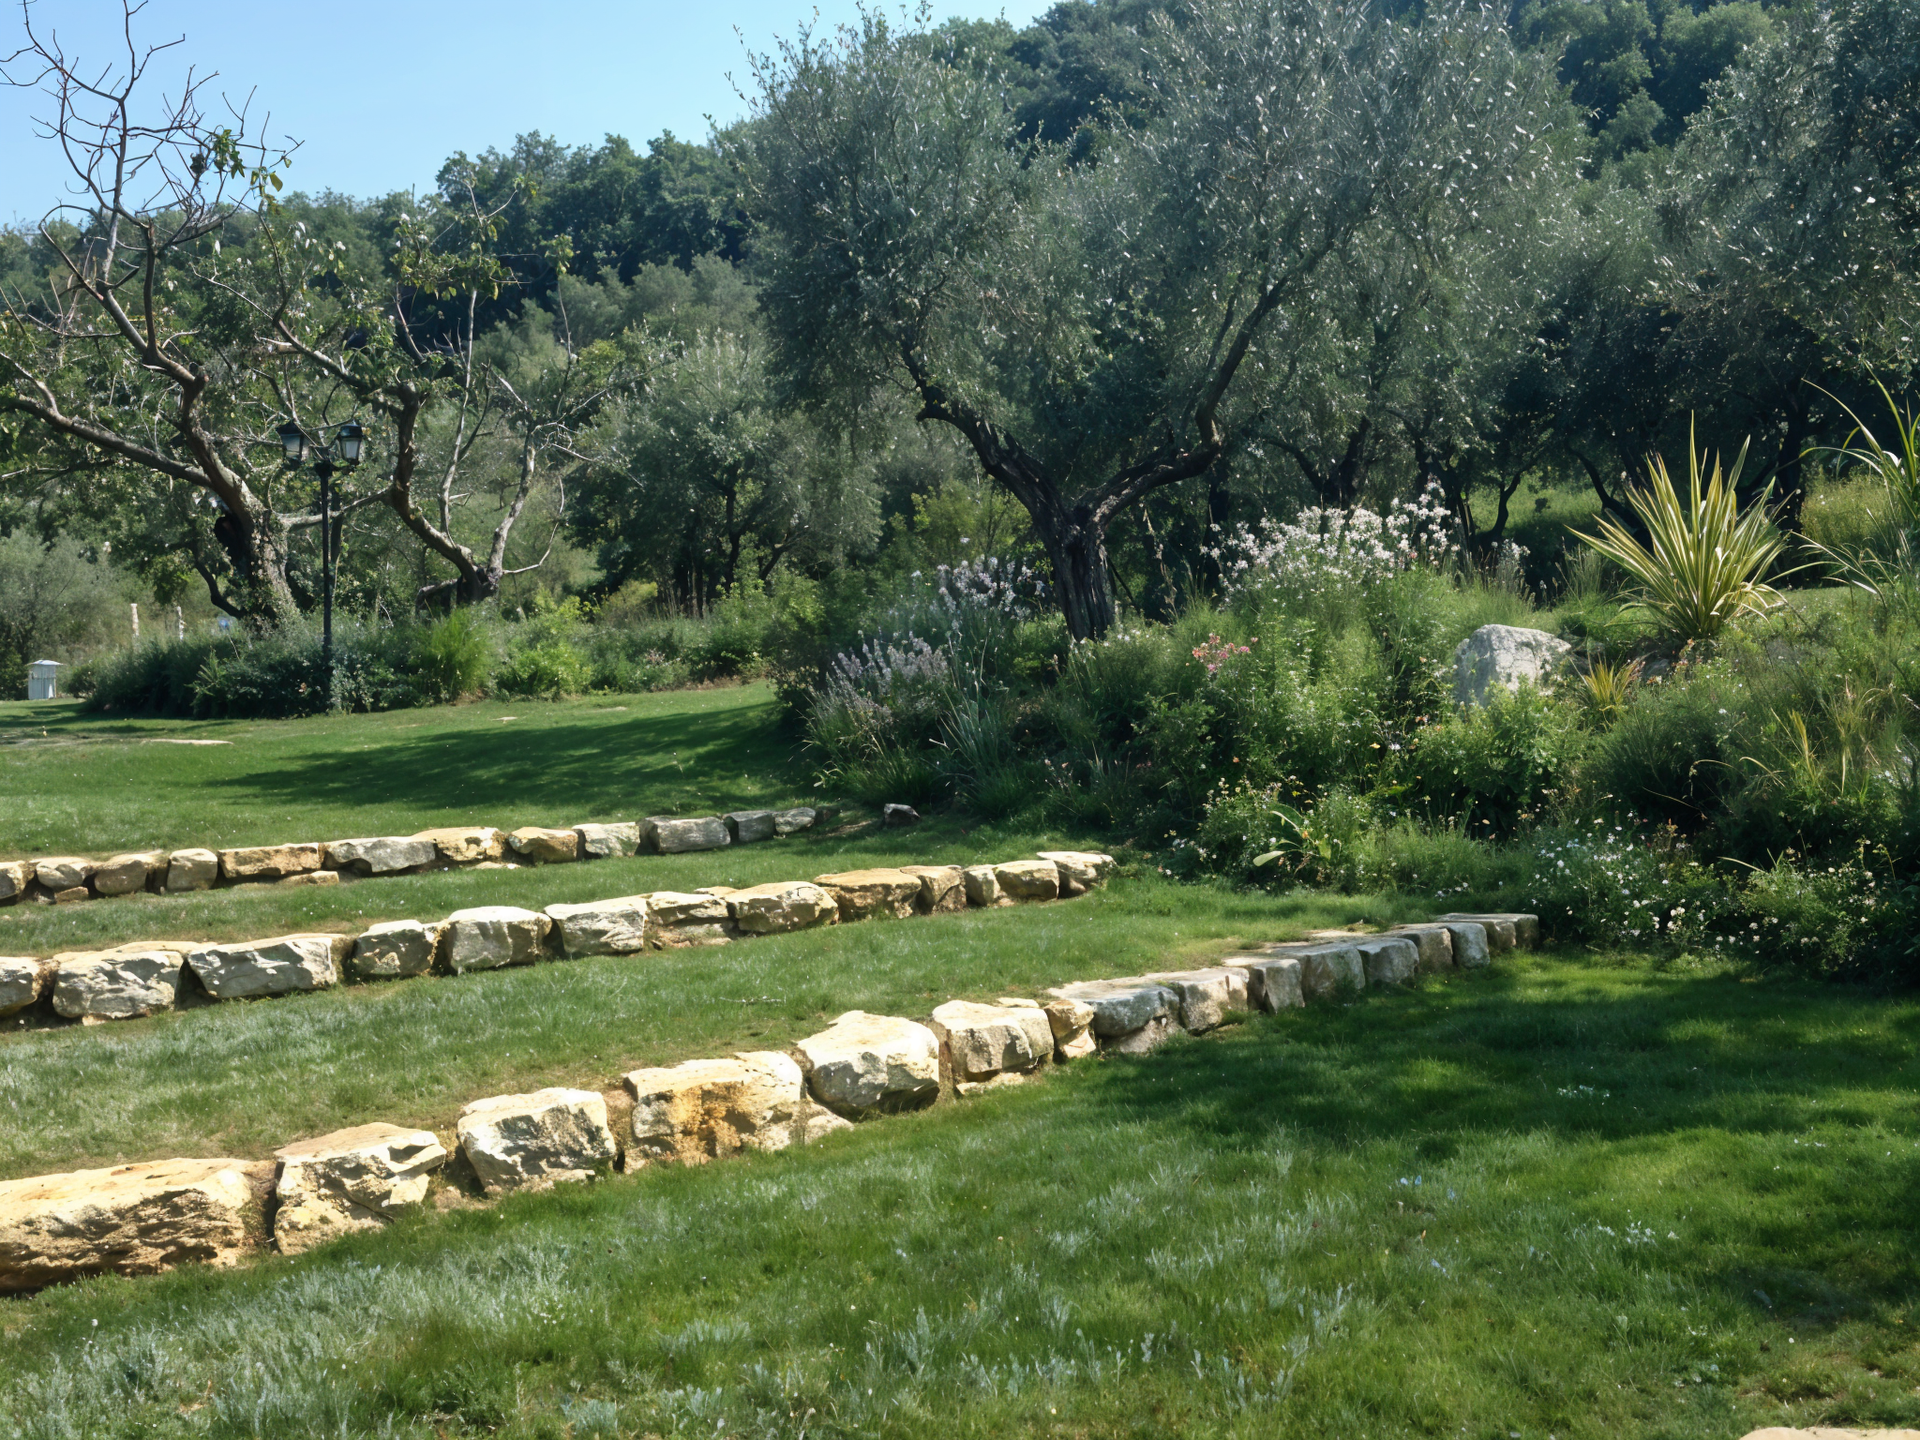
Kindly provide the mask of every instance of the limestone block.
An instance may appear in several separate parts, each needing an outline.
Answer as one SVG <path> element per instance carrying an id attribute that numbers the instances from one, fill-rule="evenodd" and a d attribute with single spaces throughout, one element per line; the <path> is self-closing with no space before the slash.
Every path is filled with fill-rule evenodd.
<path id="1" fill-rule="evenodd" d="M 274 1238 L 282 1254 L 299 1253 L 350 1232 L 381 1227 L 398 1211 L 424 1200 L 432 1174 L 447 1160 L 447 1152 L 432 1132 L 373 1122 L 284 1147 L 275 1152 L 280 1169 L 274 1186 L 278 1205 L 273 1221 Z"/>
<path id="2" fill-rule="evenodd" d="M 0 862 L 0 901 L 11 900 L 23 894 L 34 879 L 35 869 L 32 861 Z"/>
<path id="3" fill-rule="evenodd" d="M 663 891 L 643 896 L 649 911 L 648 939 L 653 948 L 673 948 L 683 946 L 727 943 L 736 933 L 727 898 L 710 894 Z"/>
<path id="4" fill-rule="evenodd" d="M 0 1017 L 10 1016 L 35 1004 L 47 990 L 54 972 L 51 962 L 31 957 L 0 957 Z"/>
<path id="5" fill-rule="evenodd" d="M 922 914 L 953 912 L 967 909 L 964 873 L 960 866 L 932 866 L 914 865 L 901 867 L 901 873 L 917 877 L 921 883 L 921 891 L 915 900 L 915 910 Z"/>
<path id="6" fill-rule="evenodd" d="M 143 891 L 155 873 L 165 873 L 168 859 L 166 852 L 151 851 L 116 854 L 96 868 L 92 877 L 93 887 L 98 894 L 106 897 Z"/>
<path id="7" fill-rule="evenodd" d="M 1063 1062 L 1089 1055 L 1097 1051 L 1097 1041 L 1093 1032 L 1094 1008 L 1083 1001 L 1056 998 L 1043 1007 L 1053 1035 L 1056 1061 Z"/>
<path id="8" fill-rule="evenodd" d="M 319 843 L 305 843 L 228 849 L 218 852 L 222 877 L 232 881 L 254 881 L 273 880 L 320 870 L 322 857 Z"/>
<path id="9" fill-rule="evenodd" d="M 424 974 L 432 969 L 445 923 L 423 923 L 412 919 L 377 923 L 356 939 L 348 969 L 357 978 L 364 980 L 405 977 Z"/>
<path id="10" fill-rule="evenodd" d="M 1388 934 L 1403 936 L 1414 942 L 1418 951 L 1417 969 L 1421 973 L 1432 973 L 1451 968 L 1454 964 L 1451 932 L 1446 926 L 1437 924 L 1417 924 L 1392 927 Z"/>
<path id="11" fill-rule="evenodd" d="M 1146 1049 L 1163 1037 L 1173 1025 L 1179 999 L 1169 987 L 1140 977 L 1080 982 L 1050 989 L 1046 992 L 1050 999 L 1082 1002 L 1092 1008 L 1092 1033 L 1111 1048 L 1138 1049 L 1121 1043 L 1143 1031 L 1153 1031 L 1147 1038 Z"/>
<path id="12" fill-rule="evenodd" d="M 1409 936 L 1379 936 L 1357 940 L 1353 945 L 1361 952 L 1368 986 L 1402 985 L 1411 982 L 1418 969 L 1419 948 Z"/>
<path id="13" fill-rule="evenodd" d="M 505 834 L 492 826 L 456 826 L 435 828 L 417 832 L 413 838 L 431 841 L 442 859 L 451 865 L 466 865 L 501 860 L 505 854 L 507 842 Z"/>
<path id="14" fill-rule="evenodd" d="M 332 841 L 325 845 L 325 866 L 333 870 L 349 870 L 362 875 L 396 874 L 434 863 L 439 857 L 438 848 L 432 840 L 414 836 L 364 838 Z"/>
<path id="15" fill-rule="evenodd" d="M 241 999 L 329 988 L 338 982 L 340 964 L 352 950 L 353 940 L 343 935 L 311 933 L 289 935 L 262 940 L 208 945 L 187 952 L 187 963 L 210 996 L 217 1000 Z"/>
<path id="16" fill-rule="evenodd" d="M 996 867 L 988 864 L 963 868 L 963 884 L 968 906 L 976 908 L 988 908 L 1013 905 L 1015 901 L 1002 893 L 996 873 Z"/>
<path id="17" fill-rule="evenodd" d="M 1454 697 L 1457 704 L 1468 706 L 1483 705 L 1494 688 L 1514 689 L 1524 682 L 1543 686 L 1566 660 L 1572 646 L 1552 635 L 1539 630 L 1491 624 L 1483 626 L 1460 643 L 1454 654 Z"/>
<path id="18" fill-rule="evenodd" d="M 777 832 L 774 812 L 770 810 L 755 810 L 728 813 L 722 817 L 732 844 L 752 843 L 775 838 Z"/>
<path id="19" fill-rule="evenodd" d="M 939 1042 L 931 1029 L 909 1020 L 850 1010 L 837 1018 L 828 1029 L 798 1042 L 794 1050 L 814 1098 L 838 1114 L 853 1118 L 914 1108 L 934 1102 L 939 1088 Z"/>
<path id="20" fill-rule="evenodd" d="M 1539 928 L 1537 915 L 1509 913 L 1472 914 L 1450 913 L 1437 918 L 1441 923 L 1456 922 L 1472 922 L 1481 924 L 1486 932 L 1490 953 L 1497 954 L 1522 946 L 1529 947 L 1537 944 Z"/>
<path id="21" fill-rule="evenodd" d="M 1167 1014 L 1156 1017 L 1140 1029 L 1103 1041 L 1100 1048 L 1116 1054 L 1144 1054 L 1152 1052 L 1181 1031 L 1173 1015 Z"/>
<path id="22" fill-rule="evenodd" d="M 957 1087 L 972 1087 L 1001 1075 L 1030 1072 L 1051 1060 L 1054 1048 L 1053 1030 L 1045 1011 L 1034 1006 L 1004 1006 L 952 1000 L 933 1009 L 931 1028 L 940 1041 L 943 1070 Z"/>
<path id="23" fill-rule="evenodd" d="M 819 925 L 836 923 L 839 918 L 838 904 L 832 893 L 817 884 L 795 881 L 770 883 L 729 892 L 725 897 L 735 926 L 743 934 L 764 934 L 783 933 Z"/>
<path id="24" fill-rule="evenodd" d="M 1439 922 L 1447 928 L 1451 937 L 1453 958 L 1458 967 L 1465 969 L 1480 968 L 1490 964 L 1491 950 L 1487 929 L 1480 922 L 1468 920 L 1449 920 Z"/>
<path id="25" fill-rule="evenodd" d="M 1365 960 L 1353 942 L 1304 945 L 1291 951 L 1301 962 L 1301 990 L 1306 1001 L 1335 998 L 1343 993 L 1364 988 L 1366 981 Z"/>
<path id="26" fill-rule="evenodd" d="M 797 807 L 774 812 L 774 828 L 777 836 L 786 836 L 811 827 L 817 820 L 818 812 L 810 807 Z"/>
<path id="27" fill-rule="evenodd" d="M 270 882 L 276 886 L 291 887 L 335 886 L 341 883 L 342 871 L 318 870 L 305 873 L 292 875 Z"/>
<path id="28" fill-rule="evenodd" d="M 643 828 L 649 849 L 664 854 L 695 852 L 723 848 L 732 842 L 725 822 L 718 816 L 693 818 L 650 817 Z"/>
<path id="29" fill-rule="evenodd" d="M 640 842 L 640 825 L 636 822 L 585 823 L 573 827 L 579 839 L 579 859 L 609 858 L 634 855 L 638 850 Z"/>
<path id="30" fill-rule="evenodd" d="M 78 887 L 84 887 L 96 868 L 94 861 L 80 857 L 47 857 L 34 860 L 35 877 L 41 887 L 50 892 L 58 892 Z"/>
<path id="31" fill-rule="evenodd" d="M 184 970 L 184 947 L 143 946 L 135 944 L 105 951 L 68 953 L 51 957 L 57 966 L 53 980 L 53 1007 L 58 1016 L 89 1022 L 137 1018 L 175 1007 Z"/>
<path id="32" fill-rule="evenodd" d="M 908 917 L 912 915 L 923 887 L 919 877 L 894 868 L 873 868 L 814 876 L 814 882 L 834 895 L 843 921 L 857 921 L 876 916 Z"/>
<path id="33" fill-rule="evenodd" d="M 646 899 L 639 895 L 610 900 L 577 904 L 557 904 L 546 907 L 545 913 L 551 921 L 563 954 L 570 959 L 587 956 L 629 954 L 645 948 L 648 913 Z"/>
<path id="34" fill-rule="evenodd" d="M 742 1052 L 727 1059 L 698 1059 L 669 1067 L 646 1068 L 629 1073 L 623 1081 L 634 1102 L 625 1166 L 628 1172 L 655 1162 L 700 1163 L 743 1150 L 778 1150 L 804 1137 L 795 1133 L 808 1110 L 803 1072 L 791 1057 L 775 1052 Z"/>
<path id="35" fill-rule="evenodd" d="M 1015 901 L 1043 901 L 1055 899 L 1060 895 L 1061 871 L 1052 861 L 1036 860 L 1005 862 L 995 866 L 994 870 L 1001 892 Z"/>
<path id="36" fill-rule="evenodd" d="M 521 1095 L 504 1095 L 477 1100 L 464 1107 L 456 1125 L 459 1145 L 489 1194 L 550 1186 L 557 1182 L 590 1180 L 596 1167 L 616 1159 L 618 1147 L 610 1128 L 604 1098 L 596 1092 L 556 1087 Z"/>
<path id="37" fill-rule="evenodd" d="M 204 890 L 212 887 L 218 877 L 220 866 L 219 857 L 211 850 L 190 848 L 171 852 L 167 869 L 166 890 L 173 893 Z"/>
<path id="38" fill-rule="evenodd" d="M 509 832 L 508 845 L 519 858 L 536 863 L 555 863 L 572 862 L 579 858 L 580 837 L 574 829 L 558 829 L 528 826 Z"/>
<path id="39" fill-rule="evenodd" d="M 97 1274 L 145 1275 L 192 1262 L 230 1268 L 251 1248 L 250 1232 L 259 1233 L 267 1167 L 233 1159 L 173 1159 L 0 1182 L 0 1292 L 19 1292 Z"/>
<path id="40" fill-rule="evenodd" d="M 447 967 L 453 974 L 530 963 L 540 958 L 542 944 L 552 924 L 548 916 L 512 906 L 486 906 L 459 910 L 448 917 L 442 946 Z"/>
<path id="41" fill-rule="evenodd" d="M 1268 1012 L 1300 1007 L 1305 1004 L 1302 986 L 1302 964 L 1298 956 L 1267 953 L 1263 954 L 1238 954 L 1224 957 L 1221 964 L 1246 969 L 1248 976 L 1248 998 L 1251 1003 Z"/>
<path id="42" fill-rule="evenodd" d="M 1176 1019 L 1189 1033 L 1201 1033 L 1217 1027 L 1236 1015 L 1243 1015 L 1250 1009 L 1248 970 L 1235 966 L 1220 966 L 1177 972 L 1158 972 L 1141 977 L 1163 985 L 1174 993 L 1177 1002 Z"/>
<path id="43" fill-rule="evenodd" d="M 93 893 L 84 884 L 66 889 L 54 892 L 51 898 L 54 904 L 68 904 L 86 901 L 94 898 Z"/>
<path id="44" fill-rule="evenodd" d="M 1038 858 L 1054 864 L 1060 872 L 1060 893 L 1063 898 L 1078 895 L 1103 884 L 1115 863 L 1111 855 L 1095 852 L 1065 851 L 1037 852 Z"/>

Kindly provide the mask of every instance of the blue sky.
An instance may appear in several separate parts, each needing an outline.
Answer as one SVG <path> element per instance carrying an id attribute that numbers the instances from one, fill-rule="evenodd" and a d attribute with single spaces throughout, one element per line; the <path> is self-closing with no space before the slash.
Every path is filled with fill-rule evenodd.
<path id="1" fill-rule="evenodd" d="M 611 132 L 640 143 L 668 129 L 686 139 L 705 136 L 709 114 L 723 124 L 744 110 L 726 76 L 746 77 L 742 40 L 759 50 L 815 15 L 827 26 L 854 17 L 854 0 L 729 0 L 725 3 L 581 0 L 563 6 L 518 0 L 336 0 L 314 5 L 276 0 L 150 0 L 135 29 L 148 42 L 186 38 L 152 73 L 173 94 L 187 63 L 220 74 L 206 97 L 255 93 L 254 114 L 271 113 L 273 134 L 303 141 L 288 179 L 296 188 L 372 195 L 429 183 L 447 154 L 508 146 L 519 133 L 537 129 L 570 144 L 595 143 Z M 50 101 L 35 92 L 0 91 L 0 221 L 36 220 L 57 196 L 67 172 L 56 146 L 33 138 L 32 117 L 50 112 Z M 34 0 L 34 22 L 92 65 L 124 64 L 118 0 Z M 1041 0 L 940 0 L 935 12 L 1029 22 L 1047 7 Z M 0 56 L 25 39 L 16 5 L 0 6 Z"/>

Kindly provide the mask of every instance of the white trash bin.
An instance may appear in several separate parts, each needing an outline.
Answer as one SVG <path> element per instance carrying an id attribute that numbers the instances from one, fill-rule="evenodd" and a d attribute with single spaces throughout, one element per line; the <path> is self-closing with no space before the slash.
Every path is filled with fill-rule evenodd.
<path id="1" fill-rule="evenodd" d="M 50 660 L 40 660 L 28 664 L 28 700 L 51 700 L 57 698 L 57 671 L 61 663 Z"/>

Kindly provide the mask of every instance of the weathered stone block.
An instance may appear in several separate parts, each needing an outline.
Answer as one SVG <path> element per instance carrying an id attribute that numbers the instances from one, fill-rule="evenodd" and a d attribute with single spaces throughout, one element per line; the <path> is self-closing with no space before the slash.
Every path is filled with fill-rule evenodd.
<path id="1" fill-rule="evenodd" d="M 541 957 L 542 944 L 553 922 L 545 915 L 512 906 L 487 906 L 459 910 L 447 918 L 442 950 L 447 968 L 454 974 L 531 963 Z"/>
<path id="2" fill-rule="evenodd" d="M 610 858 L 633 855 L 639 850 L 641 826 L 636 822 L 585 823 L 573 827 L 579 838 L 579 859 Z"/>
<path id="3" fill-rule="evenodd" d="M 1473 914 L 1450 913 L 1437 918 L 1441 923 L 1458 922 L 1479 923 L 1485 928 L 1490 954 L 1498 954 L 1522 946 L 1530 946 L 1538 942 L 1538 917 L 1530 914 L 1506 913 Z"/>
<path id="4" fill-rule="evenodd" d="M 910 1020 L 852 1011 L 840 1015 L 828 1029 L 798 1042 L 794 1050 L 814 1098 L 837 1113 L 852 1118 L 917 1108 L 937 1099 L 939 1083 L 939 1042 L 931 1030 Z"/>
<path id="5" fill-rule="evenodd" d="M 1018 902 L 1054 900 L 1060 895 L 1061 872 L 1054 862 L 1036 859 L 1003 863 L 995 866 L 994 871 L 1001 893 Z"/>
<path id="6" fill-rule="evenodd" d="M 778 834 L 773 810 L 755 810 L 751 811 L 730 812 L 722 817 L 732 844 L 753 843 L 772 839 Z"/>
<path id="7" fill-rule="evenodd" d="M 569 959 L 598 955 L 630 954 L 642 950 L 646 944 L 648 909 L 644 896 L 632 896 L 609 900 L 577 904 L 557 904 L 546 907 L 545 913 L 552 922 L 563 954 Z"/>
<path id="8" fill-rule="evenodd" d="M 489 1194 L 546 1187 L 555 1183 L 589 1180 L 597 1167 L 615 1159 L 619 1149 L 609 1126 L 604 1098 L 596 1092 L 554 1087 L 527 1094 L 490 1097 L 465 1105 L 456 1125 L 459 1145 Z"/>
<path id="9" fill-rule="evenodd" d="M 1036 852 L 1039 859 L 1054 864 L 1060 872 L 1060 893 L 1062 897 L 1075 896 L 1102 885 L 1115 864 L 1113 856 L 1097 852 L 1063 851 Z"/>
<path id="10" fill-rule="evenodd" d="M 33 882 L 35 875 L 35 868 L 32 861 L 15 861 L 11 862 L 0 862 L 0 901 L 10 901 L 22 895 Z"/>
<path id="11" fill-rule="evenodd" d="M 900 866 L 902 874 L 918 877 L 921 883 L 921 890 L 914 903 L 917 912 L 923 914 L 954 912 L 967 908 L 964 873 L 961 866 Z"/>
<path id="12" fill-rule="evenodd" d="M 629 1172 L 652 1162 L 700 1163 L 744 1150 L 779 1150 L 804 1139 L 804 1117 L 812 1108 L 806 1098 L 803 1072 L 791 1057 L 776 1052 L 741 1052 L 729 1058 L 693 1060 L 669 1067 L 646 1068 L 629 1073 L 623 1081 L 634 1102 L 625 1166 Z"/>
<path id="13" fill-rule="evenodd" d="M 649 907 L 649 943 L 656 948 L 674 948 L 683 946 L 727 943 L 736 933 L 727 898 L 711 894 L 662 891 L 643 896 Z"/>
<path id="14" fill-rule="evenodd" d="M 113 856 L 96 868 L 92 877 L 93 889 L 102 896 L 124 895 L 144 890 L 155 875 L 166 873 L 168 858 L 165 851 L 125 853 Z"/>
<path id="15" fill-rule="evenodd" d="M 813 881 L 834 895 L 843 921 L 856 921 L 878 916 L 905 918 L 913 914 L 916 902 L 922 891 L 920 877 L 893 868 L 877 868 L 817 875 Z"/>
<path id="16" fill-rule="evenodd" d="M 1368 938 L 1353 942 L 1361 954 L 1369 986 L 1386 986 L 1407 984 L 1413 980 L 1418 968 L 1419 948 L 1410 937 L 1389 935 Z"/>
<path id="17" fill-rule="evenodd" d="M 513 853 L 524 861 L 535 863 L 562 863 L 576 861 L 579 857 L 580 835 L 573 829 L 558 829 L 528 826 L 511 831 L 507 840 Z"/>
<path id="18" fill-rule="evenodd" d="M 340 885 L 343 872 L 326 870 L 320 870 L 287 876 L 275 881 L 267 882 L 276 886 L 287 887 L 323 887 Z"/>
<path id="19" fill-rule="evenodd" d="M 1243 1015 L 1250 1010 L 1248 970 L 1235 966 L 1218 966 L 1178 972 L 1157 972 L 1141 977 L 1164 986 L 1175 994 L 1177 1007 L 1175 1014 L 1182 1028 L 1196 1034 L 1215 1028 L 1237 1015 Z"/>
<path id="20" fill-rule="evenodd" d="M 256 881 L 273 880 L 320 870 L 322 858 L 321 848 L 318 842 L 269 846 L 231 848 L 219 852 L 220 872 L 229 881 Z"/>
<path id="21" fill-rule="evenodd" d="M 1102 1041 L 1115 1042 L 1162 1021 L 1171 1024 L 1178 1007 L 1178 997 L 1166 986 L 1139 976 L 1119 979 L 1080 982 L 1050 989 L 1046 992 L 1051 999 L 1081 1002 L 1093 1008 L 1092 1031 Z"/>
<path id="22" fill-rule="evenodd" d="M 211 850 L 191 848 L 170 852 L 165 889 L 171 893 L 197 891 L 211 888 L 219 876 L 220 864 L 218 855 Z"/>
<path id="23" fill-rule="evenodd" d="M 397 1212 L 424 1200 L 432 1174 L 447 1160 L 447 1152 L 432 1132 L 373 1122 L 284 1147 L 275 1152 L 280 1169 L 274 1186 L 278 1205 L 273 1221 L 274 1238 L 282 1254 L 296 1254 L 353 1231 L 380 1228 Z"/>
<path id="24" fill-rule="evenodd" d="M 411 920 L 376 923 L 356 939 L 348 969 L 357 978 L 366 980 L 404 977 L 425 974 L 433 968 L 444 927 L 444 923 L 427 923 Z"/>
<path id="25" fill-rule="evenodd" d="M 501 860 L 505 855 L 507 843 L 505 834 L 496 828 L 487 826 L 453 826 L 418 831 L 413 838 L 432 841 L 442 860 L 453 865 L 468 865 Z"/>
<path id="26" fill-rule="evenodd" d="M 1288 947 L 1287 951 L 1301 961 L 1301 986 L 1304 999 L 1310 1001 L 1332 998 L 1344 993 L 1363 989 L 1366 981 L 1364 958 L 1353 942 L 1333 942 Z"/>
<path id="27" fill-rule="evenodd" d="M 1097 1042 L 1092 1029 L 1095 1011 L 1091 1005 L 1079 1000 L 1055 999 L 1048 1002 L 1044 1007 L 1054 1039 L 1056 1061 L 1061 1063 L 1096 1053 Z"/>
<path id="28" fill-rule="evenodd" d="M 192 1262 L 231 1267 L 252 1247 L 251 1233 L 259 1233 L 267 1167 L 233 1159 L 175 1159 L 0 1182 L 0 1291 L 19 1292 L 97 1274 L 146 1275 Z"/>
<path id="29" fill-rule="evenodd" d="M 811 827 L 817 820 L 818 812 L 810 807 L 797 807 L 774 812 L 774 827 L 777 836 L 785 836 Z"/>
<path id="30" fill-rule="evenodd" d="M 783 933 L 839 921 L 838 902 L 830 892 L 817 884 L 795 881 L 770 883 L 729 892 L 725 897 L 735 925 L 742 934 L 764 934 Z"/>
<path id="31" fill-rule="evenodd" d="M 37 1003 L 47 991 L 55 968 L 50 961 L 29 957 L 0 957 L 0 1017 L 13 1015 Z"/>
<path id="32" fill-rule="evenodd" d="M 83 902 L 94 898 L 93 893 L 85 884 L 54 892 L 51 898 L 54 904 L 69 904 Z"/>
<path id="33" fill-rule="evenodd" d="M 134 945 L 95 952 L 74 952 L 54 956 L 53 1007 L 57 1015 L 87 1023 L 136 1018 L 174 1008 L 182 981 L 185 951 L 192 946 Z"/>
<path id="34" fill-rule="evenodd" d="M 732 842 L 725 822 L 717 816 L 691 818 L 650 817 L 643 828 L 646 848 L 664 854 L 696 852 L 724 848 Z"/>
<path id="35" fill-rule="evenodd" d="M 988 908 L 1013 905 L 1015 901 L 1002 893 L 996 873 L 996 867 L 989 865 L 963 867 L 963 885 L 968 906 L 975 908 Z"/>
<path id="36" fill-rule="evenodd" d="M 1449 921 L 1435 922 L 1444 924 L 1450 933 L 1454 961 L 1459 968 L 1470 969 L 1483 967 L 1490 963 L 1491 949 L 1486 928 L 1478 921 Z"/>
<path id="37" fill-rule="evenodd" d="M 232 1000 L 330 988 L 339 981 L 339 965 L 352 949 L 353 941 L 347 936 L 315 933 L 286 935 L 263 940 L 201 946 L 188 952 L 186 962 L 209 995 L 218 1000 Z"/>
<path id="38" fill-rule="evenodd" d="M 94 861 L 82 857 L 59 856 L 39 858 L 34 861 L 35 877 L 39 885 L 47 891 L 54 892 L 85 886 L 96 867 Z"/>
<path id="39" fill-rule="evenodd" d="M 945 1072 L 961 1093 L 1004 1074 L 1018 1074 L 1033 1071 L 1051 1060 L 1054 1049 L 1053 1030 L 1045 1011 L 1035 1006 L 1004 1006 L 952 1000 L 934 1009 L 931 1028 L 939 1040 Z"/>
<path id="40" fill-rule="evenodd" d="M 396 874 L 433 864 L 439 857 L 438 848 L 430 838 L 413 837 L 377 837 L 329 841 L 324 847 L 326 868 L 337 870 L 349 870 L 361 875 L 379 875 Z"/>
<path id="41" fill-rule="evenodd" d="M 1568 658 L 1572 646 L 1549 633 L 1533 629 L 1491 624 L 1483 626 L 1458 644 L 1454 654 L 1454 699 L 1462 706 L 1481 706 L 1496 687 L 1512 690 L 1524 682 L 1543 686 Z"/>
<path id="42" fill-rule="evenodd" d="M 1454 964 L 1451 932 L 1446 926 L 1437 924 L 1417 924 L 1394 927 L 1387 933 L 1404 936 L 1414 942 L 1418 951 L 1417 969 L 1421 973 L 1432 973 L 1452 968 Z"/>

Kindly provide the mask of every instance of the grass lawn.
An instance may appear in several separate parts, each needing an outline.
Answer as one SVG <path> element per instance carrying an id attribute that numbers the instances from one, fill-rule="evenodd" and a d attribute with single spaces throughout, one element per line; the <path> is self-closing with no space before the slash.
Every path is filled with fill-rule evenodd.
<path id="1" fill-rule="evenodd" d="M 1143 1057 L 1086 1061 L 1038 1083 L 859 1128 L 805 1151 L 628 1177 L 402 1224 L 295 1260 L 269 1258 L 238 1272 L 92 1281 L 0 1306 L 7 1342 L 0 1406 L 16 1436 L 1004 1436 L 1679 1437 L 1726 1440 L 1764 1422 L 1907 1424 L 1920 1420 L 1920 1281 L 1912 1237 L 1920 1132 L 1914 1111 L 1915 1002 L 1552 953 L 1416 990 L 1264 1018 Z M 955 953 L 991 931 L 925 922 L 817 938 L 887 949 L 924 934 Z M 1065 908 L 1008 913 L 993 951 L 1048 949 Z M 1109 913 L 1183 901 L 1142 884 Z M 556 965 L 514 980 L 588 974 Z"/>

